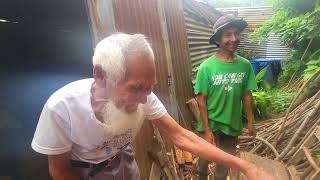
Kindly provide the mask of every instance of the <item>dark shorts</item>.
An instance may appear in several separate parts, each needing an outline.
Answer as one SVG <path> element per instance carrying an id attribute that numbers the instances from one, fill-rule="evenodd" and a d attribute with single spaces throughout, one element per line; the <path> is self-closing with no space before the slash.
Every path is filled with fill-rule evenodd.
<path id="1" fill-rule="evenodd" d="M 227 135 L 223 133 L 220 131 L 215 131 L 217 132 L 213 132 L 213 133 L 215 137 L 215 142 L 218 148 L 230 154 L 235 155 L 236 153 L 236 147 L 238 139 L 238 137 L 234 136 Z M 208 164 L 209 162 L 205 160 L 201 159 L 199 159 L 198 164 L 199 164 L 198 171 L 199 176 L 199 180 L 205 180 L 207 179 L 208 171 L 207 173 Z M 228 174 L 228 172 L 229 168 L 221 165 L 217 165 L 214 172 L 214 179 L 217 180 L 225 180 Z M 203 137 L 204 134 L 203 133 L 199 133 L 197 134 L 201 137 Z"/>

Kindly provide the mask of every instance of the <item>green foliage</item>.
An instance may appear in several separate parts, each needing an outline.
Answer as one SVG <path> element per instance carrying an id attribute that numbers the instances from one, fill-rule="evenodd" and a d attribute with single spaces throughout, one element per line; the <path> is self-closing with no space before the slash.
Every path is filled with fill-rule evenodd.
<path id="1" fill-rule="evenodd" d="M 274 89 L 273 89 L 269 92 L 271 97 L 270 102 L 270 106 L 268 107 L 269 113 L 274 114 L 278 114 L 278 115 L 282 114 L 287 110 L 290 105 L 292 100 L 293 100 L 295 93 L 291 92 L 286 92 L 280 89 L 276 88 Z"/>
<path id="2" fill-rule="evenodd" d="M 286 92 L 279 88 L 273 88 L 275 89 L 268 90 L 268 91 L 260 89 L 257 91 L 253 92 L 254 102 L 255 103 L 254 110 L 255 117 L 259 119 L 265 119 L 271 117 L 278 116 L 282 114 L 287 110 L 290 105 L 292 100 L 293 100 L 295 93 L 293 92 Z"/>
<path id="3" fill-rule="evenodd" d="M 313 53 L 310 57 L 310 59 L 315 60 L 320 60 L 320 49 L 319 49 Z"/>
<path id="4" fill-rule="evenodd" d="M 254 98 L 254 102 L 255 106 L 254 107 L 254 111 L 255 117 L 259 118 L 263 118 L 263 119 L 267 117 L 267 109 L 271 102 L 271 96 L 266 93 L 265 91 L 261 90 L 257 91 L 252 93 L 252 94 Z"/>
<path id="5" fill-rule="evenodd" d="M 262 89 L 267 91 L 271 89 L 271 85 L 265 80 L 264 81 L 264 77 L 265 75 L 268 70 L 269 66 L 264 67 L 262 70 L 260 70 L 256 76 L 256 78 L 255 78 L 259 89 Z"/>
<path id="6" fill-rule="evenodd" d="M 281 114 L 286 111 L 286 110 L 289 106 L 293 98 L 294 94 L 295 93 L 292 93 L 286 92 L 281 89 L 277 88 L 272 89 L 268 82 L 263 79 L 269 67 L 268 65 L 267 67 L 263 68 L 256 76 L 256 80 L 258 84 L 259 89 L 257 91 L 253 92 L 254 101 L 255 105 L 254 109 L 254 113 L 257 118 L 264 119 L 271 116 L 275 114 Z M 294 67 L 297 68 L 296 64 Z"/>
<path id="7" fill-rule="evenodd" d="M 289 47 L 299 46 L 298 44 L 307 39 L 316 38 L 320 37 L 319 31 L 320 33 L 320 27 L 318 24 L 320 17 L 320 7 L 314 10 L 316 11 L 306 13 L 295 17 L 288 17 L 286 12 L 282 10 L 277 11 L 271 19 L 264 24 L 253 33 L 251 35 L 252 38 L 256 40 L 263 40 L 268 37 L 271 33 L 275 33 L 282 34 L 282 42 Z"/>
<path id="8" fill-rule="evenodd" d="M 316 50 L 320 48 L 320 43 L 316 42 L 320 40 L 320 28 L 319 24 L 320 16 L 320 0 L 273 0 L 273 5 L 275 13 L 270 20 L 266 22 L 254 32 L 250 35 L 252 39 L 262 41 L 269 37 L 273 33 L 277 33 L 283 35 L 281 40 L 283 44 L 292 49 L 293 59 L 300 59 L 307 47 L 308 43 L 311 39 L 313 40 L 307 52 L 306 57 L 311 54 Z"/>
<path id="9" fill-rule="evenodd" d="M 263 77 L 264 77 L 267 71 L 269 66 L 264 67 L 262 70 L 260 70 L 256 76 L 256 78 L 255 78 L 258 84 L 263 81 Z"/>
<path id="10" fill-rule="evenodd" d="M 264 88 L 266 85 L 262 86 L 262 84 L 268 84 L 263 78 L 265 75 L 267 71 L 269 66 L 266 66 L 266 67 L 259 71 L 255 78 L 259 88 L 259 90 L 254 92 L 253 93 L 255 107 L 254 105 L 254 113 L 256 117 L 262 118 L 266 118 L 267 116 L 267 107 L 269 106 L 270 102 L 271 96 L 267 95 Z M 265 88 L 268 89 L 270 88 Z"/>
<path id="11" fill-rule="evenodd" d="M 284 85 L 286 85 L 291 78 L 294 73 L 299 76 L 302 75 L 303 71 L 304 70 L 306 66 L 304 61 L 296 60 L 291 60 L 293 61 L 289 61 L 284 67 L 282 73 L 279 77 L 278 80 L 278 84 L 279 86 Z"/>
<path id="12" fill-rule="evenodd" d="M 280 86 L 283 85 L 287 84 L 291 77 L 292 77 L 293 73 L 296 73 L 296 76 L 302 76 L 305 81 L 307 80 L 314 74 L 318 71 L 320 70 L 320 49 L 319 49 L 312 54 L 307 61 L 295 60 L 289 61 L 288 63 L 283 69 L 282 73 L 279 78 L 279 82 L 278 80 Z"/>
<path id="13" fill-rule="evenodd" d="M 310 59 L 307 64 L 306 62 L 307 67 L 303 72 L 303 78 L 304 80 L 308 80 L 308 79 L 313 76 L 312 75 L 319 71 L 320 71 L 320 49 L 319 49 L 310 56 Z"/>
<path id="14" fill-rule="evenodd" d="M 287 18 L 284 11 L 277 11 L 272 17 L 272 18 L 264 23 L 263 24 L 263 25 L 258 28 L 252 33 L 250 35 L 253 40 L 258 40 L 262 41 L 266 39 L 270 36 L 270 34 L 274 32 L 276 33 L 276 31 L 282 28 L 283 24 L 279 23 L 280 22 L 286 22 L 287 20 Z"/>
<path id="15" fill-rule="evenodd" d="M 320 70 L 320 44 L 320 28 L 319 24 L 320 18 L 320 0 L 273 0 L 272 3 L 274 10 L 274 14 L 270 20 L 265 22 L 261 27 L 251 34 L 251 38 L 254 40 L 264 41 L 273 33 L 282 34 L 282 43 L 291 49 L 292 58 L 284 68 L 282 74 L 279 78 L 280 88 L 282 84 L 287 84 L 295 72 L 296 77 L 303 77 L 306 79 L 316 72 Z M 256 108 L 256 116 L 261 117 L 265 117 L 271 114 L 281 114 L 285 112 L 289 106 L 296 92 L 286 92 L 279 88 L 268 89 L 266 88 L 262 89 L 260 84 L 260 89 L 254 93 Z M 305 54 L 304 59 L 309 61 L 301 61 L 302 54 Z"/>

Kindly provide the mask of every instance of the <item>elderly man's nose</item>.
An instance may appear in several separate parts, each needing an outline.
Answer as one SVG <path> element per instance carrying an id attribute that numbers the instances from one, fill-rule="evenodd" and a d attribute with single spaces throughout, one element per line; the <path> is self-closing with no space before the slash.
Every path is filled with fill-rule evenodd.
<path id="1" fill-rule="evenodd" d="M 145 104 L 147 101 L 147 95 L 145 94 L 143 94 L 139 96 L 139 103 Z"/>

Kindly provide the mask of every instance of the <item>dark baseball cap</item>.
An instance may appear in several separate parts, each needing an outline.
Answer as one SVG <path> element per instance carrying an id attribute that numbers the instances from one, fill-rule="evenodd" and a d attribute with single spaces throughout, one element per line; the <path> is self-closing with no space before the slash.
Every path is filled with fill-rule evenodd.
<path id="1" fill-rule="evenodd" d="M 226 15 L 222 16 L 217 20 L 213 26 L 213 34 L 210 39 L 209 42 L 211 44 L 216 44 L 216 42 L 217 34 L 221 32 L 221 31 L 227 27 L 236 27 L 240 29 L 240 31 L 243 31 L 247 26 L 248 25 L 246 21 L 241 18 L 237 18 L 230 15 Z"/>

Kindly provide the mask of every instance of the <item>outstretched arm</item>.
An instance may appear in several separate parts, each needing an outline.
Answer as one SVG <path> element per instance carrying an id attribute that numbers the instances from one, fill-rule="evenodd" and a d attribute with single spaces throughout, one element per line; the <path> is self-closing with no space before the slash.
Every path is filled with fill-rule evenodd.
<path id="1" fill-rule="evenodd" d="M 216 162 L 216 163 L 224 165 L 234 169 L 239 170 L 247 176 L 249 180 L 273 180 L 272 176 L 269 175 L 252 164 L 246 161 L 231 155 L 219 149 L 211 144 L 200 138 L 192 132 L 187 130 L 183 128 L 167 113 L 159 119 L 151 120 L 159 130 L 162 135 L 169 139 L 178 147 L 182 149 L 190 152 L 197 156 L 207 160 Z"/>

